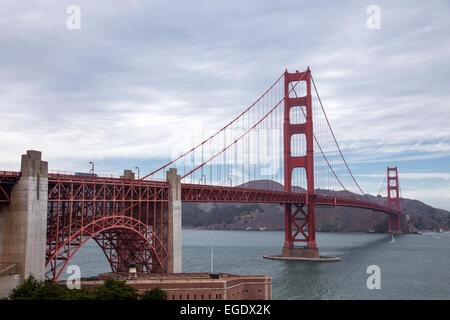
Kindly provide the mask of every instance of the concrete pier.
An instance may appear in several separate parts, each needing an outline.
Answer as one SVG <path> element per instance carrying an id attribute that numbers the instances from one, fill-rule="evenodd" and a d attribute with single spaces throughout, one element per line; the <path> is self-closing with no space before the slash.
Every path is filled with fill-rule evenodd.
<path id="1" fill-rule="evenodd" d="M 336 262 L 342 260 L 338 257 L 324 256 L 320 256 L 319 253 L 318 248 L 300 247 L 292 247 L 288 248 L 284 247 L 282 251 L 282 255 L 264 255 L 263 258 L 273 260 L 298 261 L 319 262 Z"/>
<path id="2" fill-rule="evenodd" d="M 47 223 L 48 181 L 48 166 L 47 162 L 41 160 L 41 152 L 29 150 L 26 155 L 22 155 L 21 168 L 21 176 L 17 184 L 12 187 L 10 202 L 9 206 L 2 207 L 0 214 L 0 266 L 16 265 L 16 272 L 13 276 L 9 271 L 7 276 L 10 281 L 0 275 L 1 290 L 0 295 L 2 297 L 7 295 L 8 283 L 12 286 L 16 285 L 19 279 L 22 280 L 31 274 L 38 279 L 43 279 L 45 270 L 46 229 Z"/>
<path id="3" fill-rule="evenodd" d="M 321 256 L 312 258 L 310 257 L 282 256 L 284 255 L 264 255 L 263 257 L 264 259 L 275 260 L 294 261 L 315 262 L 337 262 L 342 260 L 338 257 Z"/>
<path id="4" fill-rule="evenodd" d="M 181 227 L 182 212 L 181 199 L 181 179 L 175 168 L 170 168 L 166 174 L 166 179 L 170 186 L 168 210 L 168 227 L 169 231 L 168 246 L 169 255 L 168 268 L 168 273 L 182 273 L 182 250 Z"/>
<path id="5" fill-rule="evenodd" d="M 282 254 L 282 256 L 287 257 L 308 258 L 320 258 L 318 248 L 300 247 L 293 247 L 289 248 L 283 247 Z"/>

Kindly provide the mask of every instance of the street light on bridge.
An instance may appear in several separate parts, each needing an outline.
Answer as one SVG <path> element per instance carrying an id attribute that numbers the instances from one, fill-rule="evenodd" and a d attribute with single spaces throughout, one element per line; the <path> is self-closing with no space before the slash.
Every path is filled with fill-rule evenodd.
<path id="1" fill-rule="evenodd" d="M 89 172 L 93 175 L 94 173 L 94 162 L 90 161 L 89 164 L 93 165 L 92 166 Z"/>
<path id="2" fill-rule="evenodd" d="M 136 166 L 135 169 L 137 169 L 137 177 L 139 181 L 140 175 L 140 171 L 139 167 Z"/>

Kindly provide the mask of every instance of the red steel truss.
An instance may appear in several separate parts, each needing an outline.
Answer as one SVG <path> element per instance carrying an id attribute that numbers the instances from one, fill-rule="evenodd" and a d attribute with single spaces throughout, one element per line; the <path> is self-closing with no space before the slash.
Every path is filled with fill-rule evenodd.
<path id="1" fill-rule="evenodd" d="M 304 72 L 288 73 L 286 69 L 284 76 L 284 182 L 285 192 L 291 192 L 292 178 L 292 173 L 294 168 L 302 168 L 305 170 L 309 200 L 306 206 L 306 213 L 303 209 L 304 206 L 296 205 L 293 212 L 292 204 L 285 204 L 285 235 L 284 250 L 289 250 L 293 248 L 295 242 L 300 241 L 306 243 L 309 251 L 318 256 L 315 235 L 315 199 L 314 195 L 315 191 L 314 184 L 314 145 L 311 92 L 311 73 L 309 68 Z M 291 152 L 291 144 L 293 135 L 304 135 L 306 142 L 306 154 L 303 156 L 293 156 Z M 291 107 L 304 107 L 306 118 L 304 123 L 293 124 L 290 119 Z M 293 82 L 299 82 L 306 81 L 306 95 L 302 97 L 290 97 L 291 91 L 289 85 Z M 297 223 L 297 213 L 302 212 L 302 223 L 300 227 Z"/>
<path id="2" fill-rule="evenodd" d="M 256 189 L 249 189 L 234 187 L 221 187 L 208 185 L 182 184 L 181 198 L 183 202 L 225 202 L 248 203 L 267 203 L 288 204 L 301 206 L 310 204 L 312 201 L 318 206 L 340 206 L 362 208 L 393 215 L 398 215 L 402 216 L 403 214 L 394 208 L 390 209 L 387 207 L 373 202 L 369 202 L 362 200 L 347 198 L 326 196 L 317 194 L 312 196 L 305 193 L 300 193 L 279 191 Z"/>
<path id="3" fill-rule="evenodd" d="M 105 254 L 113 271 L 128 271 L 129 265 L 136 265 L 137 270 L 141 272 L 167 272 L 168 252 L 168 217 L 167 213 L 169 188 L 167 184 L 143 182 L 137 180 L 109 179 L 89 177 L 83 177 L 49 174 L 46 267 L 48 277 L 58 279 L 68 262 L 84 243 L 91 239 L 97 242 Z"/>
<path id="4" fill-rule="evenodd" d="M 20 176 L 20 172 L 4 171 L 0 171 L 0 203 L 9 203 L 10 201 L 10 193 L 11 185 L 15 183 L 16 183 Z"/>
<path id="5" fill-rule="evenodd" d="M 135 265 L 138 272 L 167 272 L 169 261 L 169 183 L 142 180 L 154 173 L 169 166 L 177 160 L 187 156 L 188 152 L 141 179 L 137 180 L 54 174 L 48 174 L 47 246 L 46 255 L 46 271 L 49 278 L 58 279 L 71 258 L 89 240 L 95 241 L 103 251 L 114 272 L 126 272 L 131 265 Z M 277 203 L 285 206 L 285 239 L 283 253 L 295 252 L 294 243 L 301 242 L 305 244 L 305 252 L 310 257 L 319 257 L 315 237 L 315 206 L 342 206 L 364 208 L 389 214 L 389 232 L 401 232 L 399 194 L 397 168 L 388 168 L 388 207 L 371 202 L 356 199 L 325 196 L 316 193 L 314 177 L 314 141 L 311 87 L 313 83 L 309 68 L 304 72 L 284 73 L 284 98 L 263 117 L 230 144 L 217 152 L 207 160 L 203 160 L 203 145 L 228 127 L 233 128 L 233 123 L 254 106 L 256 102 L 237 118 L 207 140 L 192 149 L 202 148 L 202 164 L 193 168 L 184 177 L 192 173 L 231 148 L 284 101 L 283 131 L 284 173 L 284 191 L 262 190 L 249 188 L 216 186 L 200 184 L 181 184 L 181 201 L 186 202 L 230 202 L 253 203 Z M 11 186 L 21 177 L 19 172 L 0 171 L 0 203 L 10 203 Z M 304 170 L 307 184 L 306 192 L 300 193 L 292 191 L 292 178 L 294 169 Z M 306 142 L 306 150 L 303 156 L 293 156 L 291 141 L 294 135 L 303 135 Z M 304 123 L 291 123 L 291 108 L 300 107 L 304 110 L 305 119 Z M 297 84 L 303 81 L 306 85 L 306 96 L 297 97 L 294 89 Z M 279 81 L 281 77 L 257 102 Z"/>
<path id="6" fill-rule="evenodd" d="M 306 200 L 306 195 L 303 193 L 298 193 L 278 191 L 252 189 L 248 189 L 235 187 L 221 187 L 206 185 L 182 184 L 182 201 L 187 202 L 237 202 L 260 203 L 304 203 Z"/>
<path id="7" fill-rule="evenodd" d="M 49 278 L 58 279 L 70 260 L 87 241 L 93 239 L 103 251 L 113 271 L 127 272 L 129 265 L 136 265 L 138 272 L 167 272 L 168 254 L 168 205 L 169 185 L 164 182 L 155 182 L 143 180 L 134 180 L 49 174 L 48 193 L 46 271 Z M 395 207 L 390 208 L 371 202 L 354 199 L 280 191 L 249 189 L 233 187 L 221 187 L 205 185 L 182 184 L 181 198 L 183 202 L 225 202 L 290 204 L 294 210 L 291 216 L 291 226 L 292 242 L 308 242 L 308 214 L 305 210 L 312 203 L 321 206 L 342 206 L 364 208 L 386 213 L 397 219 L 403 214 Z M 19 178 L 20 173 L 15 173 L 14 177 Z"/>
<path id="8" fill-rule="evenodd" d="M 1 183 L 0 185 L 0 203 L 9 203 L 10 199 L 9 194 L 9 189 L 8 191 L 6 184 L 4 187 Z"/>

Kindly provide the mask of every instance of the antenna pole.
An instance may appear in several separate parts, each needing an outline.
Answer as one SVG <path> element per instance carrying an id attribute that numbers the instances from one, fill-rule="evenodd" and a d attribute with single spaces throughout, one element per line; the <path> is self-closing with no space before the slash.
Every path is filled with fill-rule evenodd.
<path id="1" fill-rule="evenodd" d="M 211 249 L 211 275 L 213 272 L 213 265 L 214 259 L 213 246 Z"/>

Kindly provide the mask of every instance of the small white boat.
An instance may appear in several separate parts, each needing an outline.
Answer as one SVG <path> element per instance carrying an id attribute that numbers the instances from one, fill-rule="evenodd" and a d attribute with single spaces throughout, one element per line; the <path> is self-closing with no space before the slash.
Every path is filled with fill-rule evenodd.
<path id="1" fill-rule="evenodd" d="M 395 239 L 393 233 L 392 236 L 391 244 L 395 243 Z"/>

